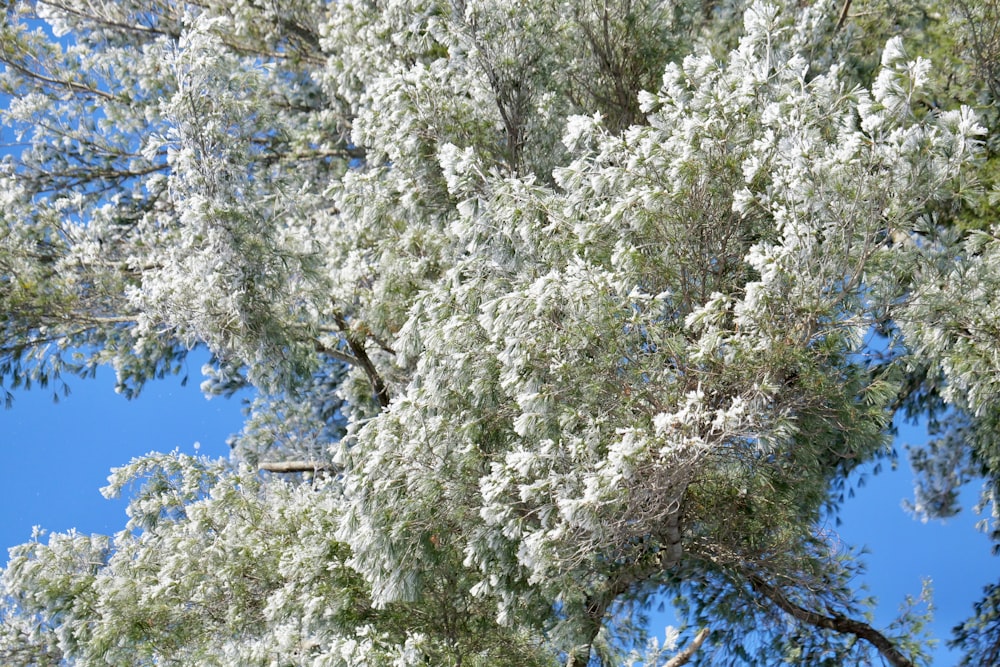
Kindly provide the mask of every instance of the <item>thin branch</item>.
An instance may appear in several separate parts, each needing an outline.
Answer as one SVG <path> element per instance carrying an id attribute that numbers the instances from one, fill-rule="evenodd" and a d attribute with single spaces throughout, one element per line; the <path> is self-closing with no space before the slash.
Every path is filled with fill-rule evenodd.
<path id="1" fill-rule="evenodd" d="M 336 349 L 325 345 L 318 341 L 315 341 L 315 350 L 320 353 L 342 362 L 346 363 L 352 366 L 361 366 L 360 362 L 353 356 Z"/>
<path id="2" fill-rule="evenodd" d="M 688 663 L 693 656 L 701 646 L 710 633 L 709 628 L 701 628 L 689 646 L 665 663 L 663 667 L 680 667 Z"/>
<path id="3" fill-rule="evenodd" d="M 379 404 L 383 408 L 387 408 L 390 402 L 387 387 L 368 355 L 363 342 L 358 340 L 349 333 L 349 327 L 340 313 L 335 315 L 335 320 L 355 358 L 356 364 L 364 371 L 372 386 Z"/>
<path id="4" fill-rule="evenodd" d="M 77 93 L 93 95 L 112 101 L 119 100 L 116 96 L 101 90 L 76 82 L 49 77 L 34 71 L 10 59 L 3 59 L 2 61 L 5 66 L 12 68 L 30 79 L 57 87 L 65 88 Z"/>
<path id="5" fill-rule="evenodd" d="M 284 461 L 261 462 L 258 466 L 258 470 L 263 472 L 286 473 L 306 473 L 327 472 L 338 473 L 342 470 L 337 466 L 330 463 L 316 461 L 294 460 Z"/>
<path id="6" fill-rule="evenodd" d="M 847 19 L 852 0 L 845 0 L 839 18 L 838 22 L 835 28 L 834 33 L 839 32 L 846 20 Z"/>
<path id="7" fill-rule="evenodd" d="M 914 667 L 913 663 L 900 652 L 889 639 L 868 624 L 836 614 L 829 616 L 808 610 L 798 605 L 791 600 L 778 588 L 769 584 L 757 575 L 750 575 L 749 581 L 753 589 L 767 598 L 783 611 L 800 621 L 818 628 L 833 630 L 840 633 L 851 634 L 872 644 L 893 667 Z"/>
<path id="8" fill-rule="evenodd" d="M 116 29 L 121 31 L 148 34 L 154 36 L 167 36 L 177 39 L 181 35 L 178 33 L 170 33 L 150 26 L 146 26 L 136 23 L 129 24 L 93 14 L 87 14 L 65 4 L 49 0 L 41 4 L 45 4 L 67 13 L 103 26 Z"/>

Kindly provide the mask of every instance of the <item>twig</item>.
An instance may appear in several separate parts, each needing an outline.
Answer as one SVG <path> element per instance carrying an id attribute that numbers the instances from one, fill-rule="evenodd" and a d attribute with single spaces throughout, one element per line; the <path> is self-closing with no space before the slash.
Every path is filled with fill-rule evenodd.
<path id="1" fill-rule="evenodd" d="M 835 33 L 840 30 L 847 19 L 852 0 L 845 0 L 840 14 L 839 19 L 834 31 Z"/>

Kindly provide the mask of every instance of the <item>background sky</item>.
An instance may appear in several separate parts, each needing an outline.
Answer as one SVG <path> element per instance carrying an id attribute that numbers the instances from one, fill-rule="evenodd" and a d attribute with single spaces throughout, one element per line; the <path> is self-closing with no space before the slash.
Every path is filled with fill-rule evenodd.
<path id="1" fill-rule="evenodd" d="M 188 385 L 181 386 L 181 376 L 148 382 L 139 397 L 131 401 L 114 392 L 114 372 L 102 367 L 94 379 L 66 378 L 72 393 L 54 404 L 51 390 L 16 391 L 12 408 L 0 411 L 0 551 L 4 564 L 8 547 L 28 541 L 35 524 L 56 533 L 75 528 L 81 532 L 111 534 L 125 527 L 125 500 L 106 500 L 98 490 L 106 484 L 110 470 L 150 451 L 196 453 L 216 458 L 230 456 L 226 438 L 242 428 L 243 418 L 240 399 L 205 398 L 198 387 L 201 381 L 200 369 L 208 354 L 193 354 L 187 361 Z"/>
<path id="2" fill-rule="evenodd" d="M 29 540 L 35 524 L 55 533 L 75 528 L 84 533 L 115 533 L 126 523 L 124 500 L 108 501 L 99 494 L 111 469 L 149 451 L 199 453 L 213 457 L 229 457 L 226 437 L 240 430 L 243 419 L 240 398 L 207 400 L 199 391 L 200 368 L 206 356 L 194 354 L 188 361 L 189 384 L 182 388 L 179 376 L 148 383 L 139 398 L 129 401 L 114 392 L 114 372 L 104 368 L 91 380 L 70 379 L 71 395 L 54 404 L 49 390 L 16 391 L 13 408 L 0 412 L 0 549 L 6 563 L 6 549 Z M 925 435 L 916 427 L 902 427 L 898 447 L 901 454 L 900 469 L 867 476 L 867 481 L 843 507 L 840 526 L 831 526 L 847 544 L 868 546 L 868 569 L 864 582 L 879 601 L 874 626 L 884 628 L 895 616 L 906 595 L 918 596 L 925 576 L 932 580 L 936 613 L 932 631 L 942 642 L 935 654 L 935 665 L 954 665 L 956 656 L 943 647 L 952 626 L 969 616 L 984 585 L 1000 578 L 1000 560 L 991 556 L 989 540 L 973 528 L 978 517 L 968 510 L 947 522 L 919 523 L 901 508 L 902 499 L 911 495 L 912 481 L 902 445 L 921 442 Z M 675 623 L 669 612 L 653 617 L 653 632 L 662 636 L 660 625 Z M 978 497 L 978 489 L 967 489 L 964 506 L 971 507 Z"/>
<path id="3" fill-rule="evenodd" d="M 875 627 L 884 627 L 894 619 L 907 595 L 919 596 L 923 578 L 929 578 L 933 589 L 934 621 L 930 631 L 940 641 L 933 665 L 952 665 L 958 662 L 959 654 L 942 646 L 951 636 L 952 627 L 968 618 L 973 613 L 972 604 L 981 598 L 983 586 L 1000 579 L 1000 559 L 992 555 L 992 542 L 974 526 L 982 518 L 970 510 L 979 501 L 980 485 L 976 483 L 966 488 L 962 495 L 963 512 L 949 520 L 921 523 L 901 506 L 903 498 L 912 498 L 913 478 L 904 447 L 908 444 L 918 444 L 926 440 L 926 430 L 902 424 L 896 446 L 901 456 L 898 470 L 867 476 L 867 483 L 845 502 L 841 515 L 842 524 L 835 528 L 845 543 L 868 547 L 865 583 L 880 602 L 876 609 Z"/>

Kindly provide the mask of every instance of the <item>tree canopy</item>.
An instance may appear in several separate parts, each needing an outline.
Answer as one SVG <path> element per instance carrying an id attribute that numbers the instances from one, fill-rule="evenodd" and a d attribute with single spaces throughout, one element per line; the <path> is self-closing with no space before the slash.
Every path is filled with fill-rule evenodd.
<path id="1" fill-rule="evenodd" d="M 229 463 L 167 453 L 142 457 L 113 472 L 107 495 L 132 489 L 128 524 L 115 536 L 55 534 L 15 548 L 2 576 L 0 656 L 5 664 L 446 665 L 600 665 L 926 663 L 918 611 L 889 628 L 874 628 L 852 579 L 861 563 L 822 528 L 857 466 L 889 455 L 896 416 L 928 418 L 936 437 L 913 457 L 920 474 L 914 507 L 929 517 L 955 513 L 959 485 L 979 477 L 990 508 L 1000 487 L 1000 236 L 994 217 L 1000 7 L 989 1 L 696 2 L 692 0 L 204 0 L 8 2 L 0 26 L 4 133 L 13 142 L 0 167 L 0 378 L 6 391 L 34 385 L 53 388 L 110 363 L 126 396 L 177 368 L 195 347 L 211 351 L 202 390 L 224 396 L 249 385 L 256 396 Z M 955 637 L 969 665 L 992 664 L 1000 652 L 997 588 L 991 588 Z M 662 597 L 675 598 L 689 623 L 662 642 L 647 642 L 642 614 Z"/>

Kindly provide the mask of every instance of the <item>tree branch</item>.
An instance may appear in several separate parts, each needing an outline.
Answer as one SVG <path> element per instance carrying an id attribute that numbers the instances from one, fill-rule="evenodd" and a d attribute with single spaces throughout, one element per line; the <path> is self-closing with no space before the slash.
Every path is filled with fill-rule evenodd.
<path id="1" fill-rule="evenodd" d="M 67 13 L 94 23 L 107 27 L 126 32 L 131 32 L 150 35 L 154 37 L 161 36 L 167 36 L 177 40 L 180 37 L 179 33 L 169 33 L 150 26 L 145 26 L 138 23 L 127 23 L 119 21 L 115 21 L 105 17 L 99 16 L 94 12 L 87 14 L 64 3 L 56 2 L 52 0 L 46 0 L 46 4 Z"/>
<path id="2" fill-rule="evenodd" d="M 91 95 L 111 101 L 119 99 L 114 95 L 104 91 L 87 85 L 72 81 L 53 78 L 31 70 L 25 66 L 13 61 L 13 59 L 4 58 L 0 60 L 6 66 L 12 68 L 26 77 L 33 80 L 59 88 L 64 88 L 76 93 Z"/>
<path id="3" fill-rule="evenodd" d="M 893 667 L 914 667 L 913 663 L 900 652 L 889 639 L 869 625 L 840 615 L 828 616 L 805 609 L 792 601 L 778 588 L 769 584 L 757 575 L 749 575 L 749 581 L 753 590 L 761 594 L 772 602 L 780 609 L 799 621 L 819 628 L 832 630 L 841 633 L 851 634 L 872 644 Z"/>
<path id="4" fill-rule="evenodd" d="M 700 647 L 704 641 L 708 636 L 710 632 L 708 628 L 702 628 L 696 635 L 692 642 L 687 647 L 664 664 L 664 667 L 680 667 L 687 664 Z"/>
<path id="5" fill-rule="evenodd" d="M 839 18 L 838 22 L 835 27 L 834 32 L 839 32 L 846 20 L 847 19 L 852 0 L 845 0 Z"/>
<path id="6" fill-rule="evenodd" d="M 345 338 L 358 366 L 364 371 L 372 386 L 379 404 L 383 409 L 389 406 L 389 395 L 385 384 L 368 355 L 363 342 L 359 341 L 350 334 L 348 325 L 342 315 L 338 313 L 335 316 L 335 320 Z"/>
<path id="7" fill-rule="evenodd" d="M 348 364 L 352 366 L 360 366 L 358 359 L 353 356 L 331 347 L 325 345 L 318 341 L 315 341 L 315 349 L 318 353 L 326 355 L 337 360 Z"/>
<path id="8" fill-rule="evenodd" d="M 586 627 L 584 641 L 569 652 L 565 667 L 581 667 L 588 664 L 593 645 L 603 625 L 606 612 L 616 599 L 637 584 L 647 581 L 656 574 L 667 570 L 677 565 L 683 554 L 680 544 L 679 516 L 675 513 L 668 518 L 663 533 L 656 537 L 665 538 L 655 558 L 651 552 L 645 551 L 633 555 L 630 563 L 617 571 L 609 573 L 603 589 L 588 595 L 585 601 Z M 704 640 L 696 638 L 690 653 L 686 650 L 673 659 L 686 655 L 681 662 L 676 662 L 679 667 L 687 662 Z"/>
<path id="9" fill-rule="evenodd" d="M 261 462 L 258 466 L 258 470 L 264 472 L 287 473 L 303 473 L 328 472 L 339 473 L 341 468 L 329 463 L 317 461 L 293 460 L 288 461 L 281 461 Z"/>

